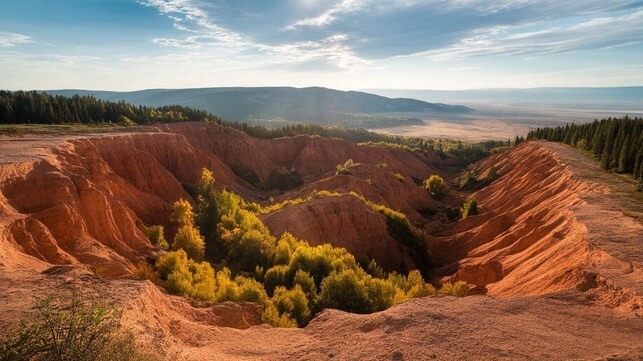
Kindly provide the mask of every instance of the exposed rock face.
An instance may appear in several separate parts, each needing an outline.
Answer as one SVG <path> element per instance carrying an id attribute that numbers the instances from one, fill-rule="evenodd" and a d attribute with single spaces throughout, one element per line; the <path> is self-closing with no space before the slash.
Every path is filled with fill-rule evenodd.
<path id="1" fill-rule="evenodd" d="M 485 289 L 491 294 L 506 296 L 542 295 L 577 289 L 587 291 L 586 297 L 597 303 L 640 313 L 643 303 L 641 296 L 643 291 L 640 252 L 643 225 L 617 211 L 599 215 L 617 201 L 616 195 L 599 196 L 607 192 L 607 184 L 585 180 L 573 172 L 583 172 L 584 167 L 595 166 L 593 161 L 559 145 L 539 142 L 528 142 L 515 148 L 490 158 L 478 165 L 481 169 L 497 166 L 502 177 L 474 194 L 481 209 L 481 214 L 458 222 L 454 228 L 443 233 L 432 245 L 434 252 L 448 265 L 439 270 L 444 274 L 454 274 L 450 279 L 463 280 Z M 594 235 L 599 229 L 589 232 L 588 228 L 612 228 L 613 232 L 598 237 Z M 590 217 L 583 211 L 591 207 L 598 216 Z M 610 248 L 625 248 L 630 252 L 618 252 Z M 585 215 L 583 224 L 578 219 L 578 215 Z M 638 243 L 639 251 L 634 251 Z"/>
<path id="2" fill-rule="evenodd" d="M 135 225 L 138 218 L 149 224 L 162 224 L 172 233 L 168 220 L 173 202 L 180 198 L 192 200 L 185 187 L 196 184 L 204 167 L 213 171 L 219 186 L 229 188 L 251 200 L 265 199 L 269 195 L 247 182 L 264 180 L 278 169 L 295 169 L 306 182 L 314 182 L 334 173 L 336 165 L 350 158 L 374 167 L 384 161 L 391 170 L 379 172 L 372 177 L 383 190 L 388 182 L 394 185 L 375 201 L 394 200 L 396 192 L 402 200 L 405 192 L 415 188 L 408 180 L 403 187 L 390 171 L 399 172 L 407 179 L 425 177 L 432 169 L 428 155 L 392 149 L 360 146 L 341 140 L 303 136 L 270 140 L 257 139 L 230 128 L 197 123 L 164 125 L 144 128 L 143 132 L 124 134 L 52 138 L 10 139 L 0 140 L 3 149 L 18 152 L 19 156 L 3 155 L 3 162 L 0 166 L 0 227 L 4 230 L 0 241 L 13 244 L 0 250 L 0 265 L 11 267 L 21 264 L 37 264 L 39 260 L 50 264 L 83 263 L 102 276 L 115 277 L 130 275 L 136 263 L 153 254 L 155 250 Z M 395 204 L 409 211 L 418 203 L 403 201 Z M 347 186 L 347 190 L 368 191 L 375 196 L 373 188 Z M 343 218 L 347 212 L 339 211 Z M 366 222 L 377 219 L 371 216 Z"/>
<path id="3" fill-rule="evenodd" d="M 258 305 L 225 303 L 215 306 L 170 296 L 148 281 L 104 279 L 131 275 L 135 263 L 156 252 L 135 225 L 138 218 L 149 224 L 166 224 L 172 203 L 179 198 L 191 199 L 184 187 L 198 181 L 203 166 L 213 170 L 218 184 L 254 201 L 308 195 L 314 190 L 355 191 L 377 203 L 405 212 L 412 221 L 421 222 L 420 209 L 437 205 L 414 181 L 439 172 L 430 155 L 375 147 L 363 147 L 337 140 L 305 136 L 264 141 L 217 125 L 180 124 L 151 127 L 140 133 L 56 138 L 0 139 L 0 290 L 0 331 L 18 324 L 19 317 L 28 311 L 34 298 L 76 286 L 123 308 L 122 324 L 132 329 L 141 343 L 169 359 L 377 359 L 609 358 L 638 359 L 643 353 L 637 342 L 641 331 L 642 289 L 641 222 L 624 215 L 605 182 L 583 179 L 582 158 L 576 158 L 559 145 L 531 141 L 481 162 L 480 168 L 499 167 L 502 177 L 475 194 L 482 214 L 450 224 L 427 244 L 444 266 L 438 270 L 444 280 L 463 280 L 496 297 L 473 296 L 460 299 L 439 296 L 418 299 L 372 315 L 354 315 L 332 310 L 323 311 L 306 329 L 274 329 L 262 324 Z M 350 195 L 319 199 L 261 216 L 274 234 L 288 231 L 315 244 L 330 242 L 348 249 L 358 257 L 372 257 L 388 268 L 412 267 L 407 252 L 386 232 L 386 218 Z M 281 168 L 296 170 L 307 183 L 283 195 L 263 191 L 250 184 Z M 350 175 L 335 176 L 335 165 L 351 158 L 357 163 Z M 585 169 L 592 178 L 599 170 Z"/>
<path id="4" fill-rule="evenodd" d="M 407 249 L 389 235 L 386 217 L 366 205 L 356 197 L 348 195 L 333 197 L 322 197 L 309 202 L 301 203 L 260 217 L 273 234 L 279 236 L 285 232 L 289 232 L 298 238 L 307 240 L 311 245 L 318 245 L 329 243 L 336 246 L 345 248 L 356 257 L 358 261 L 367 262 L 374 258 L 378 264 L 387 270 L 408 271 L 415 268 Z"/>
<path id="5" fill-rule="evenodd" d="M 417 210 L 434 207 L 438 204 L 425 190 L 415 184 L 411 177 L 407 176 L 399 179 L 395 176 L 396 172 L 387 165 L 366 163 L 355 165 L 351 170 L 351 175 L 337 175 L 333 173 L 328 177 L 312 182 L 285 194 L 280 199 L 300 197 L 304 198 L 315 190 L 328 190 L 333 192 L 344 193 L 355 192 L 378 204 L 386 205 L 390 208 L 405 213 L 413 222 L 421 223 L 425 221 Z M 435 174 L 440 173 L 433 169 L 427 169 L 424 178 L 429 174 Z"/>

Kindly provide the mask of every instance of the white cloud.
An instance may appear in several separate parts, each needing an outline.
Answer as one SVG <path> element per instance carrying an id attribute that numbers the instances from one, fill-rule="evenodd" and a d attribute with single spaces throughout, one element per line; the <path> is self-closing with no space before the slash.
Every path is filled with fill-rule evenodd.
<path id="1" fill-rule="evenodd" d="M 16 45 L 21 44 L 29 43 L 33 42 L 29 36 L 21 34 L 14 33 L 0 32 L 0 47 L 12 47 Z"/>
<path id="2" fill-rule="evenodd" d="M 336 20 L 337 16 L 341 14 L 353 12 L 362 9 L 370 0 L 343 0 L 330 8 L 318 16 L 299 20 L 292 24 L 287 26 L 286 29 L 293 30 L 299 27 L 308 26 L 319 27 L 327 25 Z"/>
<path id="3" fill-rule="evenodd" d="M 477 34 L 461 40 L 455 44 L 444 48 L 419 53 L 414 55 L 425 55 L 437 60 L 451 60 L 478 56 L 501 55 L 536 56 L 540 55 L 566 53 L 591 49 L 602 49 L 639 43 L 643 42 L 643 10 L 619 17 L 610 17 L 598 18 L 566 27 L 553 27 L 536 31 L 512 33 L 510 27 L 495 28 L 477 32 Z"/>
<path id="4" fill-rule="evenodd" d="M 139 0 L 140 3 L 146 6 L 156 8 L 159 12 L 173 20 L 175 29 L 191 34 L 183 38 L 156 38 L 151 41 L 161 46 L 206 51 L 219 52 L 223 49 L 227 49 L 229 56 L 251 53 L 255 55 L 270 56 L 270 60 L 264 58 L 265 62 L 287 62 L 297 63 L 310 60 L 322 60 L 344 69 L 367 66 L 369 62 L 361 58 L 347 45 L 349 38 L 344 34 L 336 34 L 317 41 L 306 41 L 277 44 L 261 44 L 245 38 L 239 34 L 219 26 L 212 20 L 210 15 L 191 0 Z M 351 3 L 356 4 L 362 0 L 343 0 L 347 7 Z"/>

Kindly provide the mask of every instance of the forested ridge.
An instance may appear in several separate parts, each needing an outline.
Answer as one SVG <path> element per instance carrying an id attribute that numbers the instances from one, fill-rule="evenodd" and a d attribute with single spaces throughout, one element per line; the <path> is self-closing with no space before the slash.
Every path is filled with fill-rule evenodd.
<path id="1" fill-rule="evenodd" d="M 177 105 L 159 107 L 137 106 L 122 101 L 116 102 L 104 101 L 91 96 L 76 95 L 69 97 L 34 91 L 0 91 L 0 124 L 111 124 L 125 126 L 181 122 L 199 122 L 214 123 L 236 129 L 255 137 L 267 139 L 305 135 L 339 138 L 356 143 L 367 143 L 371 145 L 394 146 L 406 149 L 433 152 L 443 157 L 449 154 L 454 155 L 463 166 L 483 158 L 495 148 L 504 146 L 505 142 L 491 141 L 475 144 L 464 143 L 458 140 L 413 138 L 375 133 L 361 128 L 352 128 L 337 126 L 325 126 L 313 124 L 296 124 L 272 129 L 257 125 L 249 125 L 245 123 L 230 122 L 208 112 Z"/>
<path id="2" fill-rule="evenodd" d="M 0 91 L 0 124 L 85 124 L 120 123 L 125 125 L 158 123 L 163 122 L 208 121 L 221 123 L 221 119 L 206 112 L 180 106 L 167 106 L 155 108 L 144 106 L 134 106 L 123 101 L 111 102 L 100 100 L 92 96 L 82 96 L 76 95 L 68 97 L 58 95 L 54 96 L 34 91 L 18 91 L 14 92 L 6 91 Z"/>
<path id="3" fill-rule="evenodd" d="M 602 168 L 619 173 L 630 174 L 637 180 L 637 188 L 639 192 L 643 191 L 643 119 L 625 116 L 621 118 L 608 118 L 581 125 L 569 124 L 563 126 L 539 128 L 528 133 L 527 139 L 543 139 L 568 144 L 582 150 L 590 152 L 599 161 Z"/>

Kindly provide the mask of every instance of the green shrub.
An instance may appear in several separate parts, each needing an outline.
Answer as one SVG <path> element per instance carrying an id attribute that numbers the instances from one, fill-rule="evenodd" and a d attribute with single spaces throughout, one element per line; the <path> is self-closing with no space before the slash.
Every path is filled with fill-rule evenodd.
<path id="1" fill-rule="evenodd" d="M 273 305 L 276 307 L 280 314 L 284 314 L 291 318 L 296 320 L 297 324 L 301 327 L 305 326 L 309 322 L 311 315 L 308 298 L 299 285 L 295 285 L 294 289 L 288 290 L 284 287 L 277 287 L 271 300 Z"/>
<path id="2" fill-rule="evenodd" d="M 205 256 L 205 241 L 198 230 L 195 225 L 195 216 L 193 212 L 191 204 L 187 201 L 180 199 L 174 203 L 174 209 L 171 218 L 178 229 L 171 246 L 172 250 L 177 250 L 181 249 L 185 251 L 189 258 L 199 262 L 203 260 Z"/>
<path id="3" fill-rule="evenodd" d="M 443 178 L 437 175 L 432 175 L 424 181 L 424 189 L 428 191 L 433 198 L 438 199 L 442 199 L 448 192 L 448 188 Z"/>
<path id="4" fill-rule="evenodd" d="M 405 178 L 404 177 L 403 175 L 399 173 L 395 173 L 394 175 L 398 180 L 403 182 Z"/>
<path id="5" fill-rule="evenodd" d="M 324 279 L 321 285 L 321 290 L 318 302 L 322 308 L 332 308 L 355 313 L 368 313 L 371 309 L 371 302 L 368 296 L 367 290 L 365 285 L 356 272 L 352 270 L 345 270 L 338 273 L 333 273 Z"/>
<path id="6" fill-rule="evenodd" d="M 466 200 L 462 208 L 461 209 L 462 218 L 467 218 L 468 216 L 477 215 L 479 211 L 478 208 L 476 199 L 471 197 Z"/>
<path id="7" fill-rule="evenodd" d="M 194 214 L 193 209 L 190 203 L 184 199 L 180 199 L 174 203 L 173 208 L 173 212 L 170 218 L 177 228 L 179 228 L 190 225 L 194 225 Z"/>
<path id="8" fill-rule="evenodd" d="M 150 360 L 157 358 L 139 351 L 135 343 L 133 335 L 119 327 L 119 321 L 120 311 L 100 304 L 86 304 L 78 291 L 74 291 L 65 303 L 58 302 L 51 296 L 34 302 L 35 318 L 32 322 L 23 319 L 20 328 L 0 338 L 0 360 L 51 360 L 55 361 L 72 360 L 97 360 L 101 361 Z"/>
<path id="9" fill-rule="evenodd" d="M 182 268 L 187 267 L 188 260 L 187 255 L 184 250 L 179 250 L 179 251 L 163 253 L 156 259 L 155 267 L 161 279 L 167 279 L 170 274 L 176 270 Z"/>
<path id="10" fill-rule="evenodd" d="M 293 245 L 288 241 L 287 237 L 291 237 L 293 236 L 286 232 L 278 241 L 274 253 L 274 258 L 273 262 L 277 265 L 285 265 L 289 264 L 293 251 Z"/>
<path id="11" fill-rule="evenodd" d="M 137 220 L 136 224 L 139 229 L 143 232 L 153 245 L 159 248 L 159 249 L 167 251 L 169 249 L 169 245 L 165 238 L 164 233 L 164 227 L 160 225 L 154 225 L 147 227 L 141 220 Z"/>
<path id="12" fill-rule="evenodd" d="M 309 246 L 299 248 L 294 252 L 289 265 L 289 273 L 294 276 L 295 272 L 300 269 L 310 274 L 314 280 L 316 285 L 320 285 L 323 279 L 333 272 L 338 272 L 347 269 L 357 269 L 358 267 L 354 257 L 343 248 L 336 248 L 328 244 L 313 247 Z"/>
<path id="13" fill-rule="evenodd" d="M 172 245 L 172 250 L 177 250 L 181 249 L 185 251 L 190 259 L 192 259 L 198 262 L 203 261 L 205 254 L 205 242 L 198 230 L 192 225 L 187 225 L 180 228 L 174 238 Z"/>
<path id="14" fill-rule="evenodd" d="M 396 293 L 396 288 L 388 281 L 376 278 L 367 277 L 365 282 L 366 290 L 370 302 L 369 309 L 370 312 L 375 312 L 384 310 L 393 305 L 394 297 Z"/>
<path id="15" fill-rule="evenodd" d="M 352 159 L 348 159 L 344 164 L 340 164 L 336 166 L 336 175 L 351 175 L 352 173 L 351 168 L 355 166 L 355 164 Z"/>
<path id="16" fill-rule="evenodd" d="M 235 301 L 240 301 L 255 302 L 260 304 L 265 305 L 268 299 L 267 293 L 262 284 L 257 281 L 253 279 L 240 276 L 234 279 L 237 284 L 237 290 L 236 294 Z"/>
<path id="17" fill-rule="evenodd" d="M 246 272 L 253 272 L 257 265 L 266 268 L 271 266 L 276 245 L 276 240 L 256 214 L 243 208 L 244 204 L 243 200 L 233 193 L 223 190 L 217 198 L 216 208 L 220 215 L 220 221 L 217 231 L 218 236 L 224 244 L 226 252 L 225 259 L 236 270 Z"/>
<path id="18" fill-rule="evenodd" d="M 378 265 L 374 259 L 371 259 L 371 260 L 368 264 L 365 270 L 367 273 L 376 278 L 386 279 L 386 273 L 383 268 Z"/>
<path id="19" fill-rule="evenodd" d="M 463 281 L 458 281 L 454 284 L 450 283 L 451 282 L 444 283 L 438 291 L 438 293 L 443 294 L 450 295 L 458 297 L 463 297 L 467 295 L 469 291 L 469 288 L 467 283 Z"/>
<path id="20" fill-rule="evenodd" d="M 220 271 L 217 271 L 215 278 L 216 283 L 216 287 L 214 295 L 214 299 L 216 302 L 235 301 L 237 298 L 237 294 L 238 288 L 236 283 L 230 278 L 231 272 L 228 268 L 224 268 Z"/>
<path id="21" fill-rule="evenodd" d="M 308 297 L 310 304 L 316 299 L 317 295 L 317 288 L 315 284 L 314 280 L 311 275 L 307 272 L 300 269 L 298 269 L 294 275 L 293 284 L 295 286 L 299 286 L 302 290 Z"/>
<path id="22" fill-rule="evenodd" d="M 266 271 L 264 285 L 266 290 L 269 295 L 273 295 L 274 289 L 278 286 L 289 286 L 288 278 L 289 270 L 290 268 L 286 265 L 276 265 Z"/>
<path id="23" fill-rule="evenodd" d="M 215 292 L 215 276 L 214 271 L 208 262 L 204 262 L 198 263 L 188 258 L 184 250 L 180 250 L 163 254 L 157 259 L 156 268 L 161 279 L 165 281 L 164 285 L 167 291 L 173 294 L 185 295 L 198 300 L 213 300 Z"/>
<path id="24" fill-rule="evenodd" d="M 127 127 L 136 125 L 136 123 L 126 116 L 122 115 L 119 118 L 119 122 L 122 126 L 126 126 Z"/>
<path id="25" fill-rule="evenodd" d="M 294 328 L 298 326 L 297 321 L 290 317 L 289 315 L 280 313 L 274 304 L 270 303 L 264 310 L 262 314 L 262 322 L 269 324 L 275 327 L 290 328 Z"/>
<path id="26" fill-rule="evenodd" d="M 473 189 L 478 183 L 478 181 L 477 176 L 475 171 L 468 171 L 466 175 L 459 179 L 458 184 L 459 188 L 464 190 L 469 189 Z"/>

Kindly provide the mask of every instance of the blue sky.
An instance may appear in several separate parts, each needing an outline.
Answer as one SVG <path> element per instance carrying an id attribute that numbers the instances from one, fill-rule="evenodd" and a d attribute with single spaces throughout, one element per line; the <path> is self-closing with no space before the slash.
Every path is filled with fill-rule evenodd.
<path id="1" fill-rule="evenodd" d="M 497 0 L 244 0 L 22 0 L 3 2 L 0 13 L 0 89 L 48 89 L 71 88 L 119 90 L 221 86 L 323 86 L 341 89 L 381 88 L 414 89 L 462 89 L 507 87 L 643 85 L 643 1 L 611 0 Z"/>

